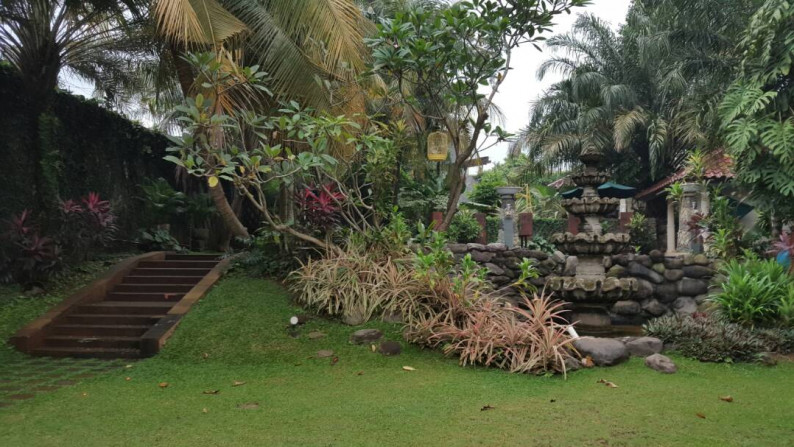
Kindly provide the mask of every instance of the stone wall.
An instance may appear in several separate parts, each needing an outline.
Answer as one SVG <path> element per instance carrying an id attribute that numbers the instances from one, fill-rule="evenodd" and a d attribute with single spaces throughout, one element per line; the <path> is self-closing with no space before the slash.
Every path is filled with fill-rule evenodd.
<path id="1" fill-rule="evenodd" d="M 655 250 L 647 255 L 623 254 L 603 257 L 608 277 L 632 277 L 638 279 L 639 289 L 632 300 L 619 301 L 609 305 L 609 315 L 613 324 L 640 324 L 651 318 L 674 312 L 685 314 L 694 313 L 707 297 L 709 283 L 714 271 L 712 262 L 704 255 L 685 255 L 667 259 L 661 251 Z M 450 244 L 449 248 L 458 260 L 470 253 L 473 260 L 488 270 L 488 280 L 509 299 L 517 299 L 521 294 L 510 285 L 521 275 L 519 265 L 523 258 L 531 259 L 542 276 L 532 282 L 541 289 L 545 283 L 545 277 L 549 275 L 575 276 L 578 259 L 574 256 L 567 256 L 558 251 L 550 255 L 540 251 L 517 247 L 509 249 L 502 243 L 486 244 Z"/>

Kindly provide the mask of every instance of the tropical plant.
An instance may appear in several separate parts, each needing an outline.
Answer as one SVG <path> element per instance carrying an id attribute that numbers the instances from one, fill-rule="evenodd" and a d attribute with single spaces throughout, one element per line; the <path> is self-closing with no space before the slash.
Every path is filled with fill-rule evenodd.
<path id="1" fill-rule="evenodd" d="M 479 223 L 470 211 L 464 210 L 460 210 L 456 215 L 447 231 L 448 238 L 452 241 L 462 243 L 468 243 L 477 241 L 479 239 L 482 229 Z"/>
<path id="2" fill-rule="evenodd" d="M 455 158 L 448 166 L 447 173 L 450 195 L 440 230 L 446 230 L 452 221 L 465 185 L 465 166 L 488 146 L 509 136 L 502 128 L 489 122 L 493 112 L 494 98 L 509 71 L 511 53 L 519 44 L 537 42 L 540 34 L 549 29 L 555 16 L 586 3 L 582 0 L 549 1 L 545 0 L 494 1 L 475 0 L 425 9 L 421 7 L 411 9 L 379 24 L 376 37 L 367 41 L 373 50 L 374 72 L 386 80 L 395 97 L 406 107 L 423 120 L 429 119 L 449 134 Z M 426 107 L 420 109 L 415 106 L 420 103 Z"/>
<path id="3" fill-rule="evenodd" d="M 0 281 L 4 283 L 16 282 L 27 288 L 45 281 L 62 267 L 61 262 L 60 249 L 53 239 L 40 235 L 38 228 L 32 220 L 30 211 L 24 210 L 23 212 L 6 222 L 6 228 L 0 239 Z"/>
<path id="4" fill-rule="evenodd" d="M 116 216 L 113 212 L 109 202 L 100 198 L 99 194 L 91 192 L 79 202 L 70 199 L 62 203 L 60 207 L 61 215 L 57 239 L 65 254 L 74 261 L 82 261 L 90 258 L 96 251 L 107 247 L 112 241 L 117 230 L 116 221 Z"/>
<path id="5" fill-rule="evenodd" d="M 470 201 L 480 204 L 487 205 L 493 207 L 498 207 L 500 202 L 500 196 L 496 189 L 499 187 L 506 186 L 507 182 L 503 177 L 492 171 L 487 171 L 478 177 L 480 177 L 478 182 L 474 186 L 471 191 L 467 196 Z"/>
<path id="6" fill-rule="evenodd" d="M 635 212 L 631 217 L 629 224 L 629 234 L 633 244 L 640 247 L 640 252 L 647 253 L 656 248 L 656 238 L 654 232 L 649 229 L 649 223 L 645 215 L 639 212 Z"/>
<path id="7" fill-rule="evenodd" d="M 139 199 L 143 201 L 147 214 L 155 225 L 170 224 L 172 219 L 176 216 L 182 214 L 186 211 L 187 199 L 184 193 L 176 190 L 171 186 L 169 182 L 162 178 L 156 179 L 147 179 L 141 186 L 143 196 Z"/>
<path id="8" fill-rule="evenodd" d="M 679 182 L 675 182 L 664 189 L 667 194 L 667 199 L 677 204 L 680 204 L 683 198 L 684 194 L 683 185 Z"/>
<path id="9" fill-rule="evenodd" d="M 180 243 L 172 236 L 168 230 L 161 228 L 148 229 L 140 230 L 138 235 L 135 241 L 142 251 L 160 251 L 179 252 L 184 250 Z"/>
<path id="10" fill-rule="evenodd" d="M 345 199 L 344 194 L 335 190 L 335 185 L 330 184 L 319 187 L 306 186 L 297 195 L 299 205 L 302 219 L 310 226 L 327 231 L 339 221 L 339 207 L 337 204 Z"/>

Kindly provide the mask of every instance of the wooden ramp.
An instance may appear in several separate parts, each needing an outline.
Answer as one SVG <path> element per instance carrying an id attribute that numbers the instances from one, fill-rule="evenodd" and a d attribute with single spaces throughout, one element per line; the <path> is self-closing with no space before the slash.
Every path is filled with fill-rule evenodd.
<path id="1" fill-rule="evenodd" d="M 155 355 L 174 331 L 181 318 L 218 281 L 230 260 L 220 260 L 219 255 L 176 254 L 161 252 L 154 252 L 128 259 L 117 265 L 101 278 L 76 293 L 41 317 L 20 330 L 10 340 L 20 351 L 39 356 L 98 358 L 137 358 Z"/>

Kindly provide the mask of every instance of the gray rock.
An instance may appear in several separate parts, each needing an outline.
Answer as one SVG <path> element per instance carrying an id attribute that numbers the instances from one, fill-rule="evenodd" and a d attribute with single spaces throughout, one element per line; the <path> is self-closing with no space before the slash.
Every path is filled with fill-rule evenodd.
<path id="1" fill-rule="evenodd" d="M 680 257 L 666 257 L 664 261 L 665 267 L 671 269 L 680 269 L 684 266 L 683 259 Z"/>
<path id="2" fill-rule="evenodd" d="M 685 278 L 677 283 L 677 288 L 678 292 L 682 295 L 689 296 L 695 296 L 708 293 L 708 283 L 703 280 L 689 278 Z"/>
<path id="3" fill-rule="evenodd" d="M 383 335 L 382 331 L 375 329 L 362 329 L 354 332 L 350 337 L 350 342 L 354 344 L 360 344 L 371 343 L 380 339 Z"/>
<path id="4" fill-rule="evenodd" d="M 343 315 L 342 320 L 343 323 L 352 326 L 356 326 L 364 323 L 368 320 L 363 313 L 358 311 L 352 311 L 348 314 Z"/>
<path id="5" fill-rule="evenodd" d="M 697 311 L 697 305 L 696 301 L 692 298 L 688 297 L 679 297 L 673 302 L 672 307 L 675 312 L 680 315 L 691 315 Z"/>
<path id="6" fill-rule="evenodd" d="M 667 281 L 671 281 L 672 282 L 678 281 L 684 277 L 684 271 L 679 269 L 667 269 L 664 273 L 664 277 Z"/>
<path id="7" fill-rule="evenodd" d="M 648 280 L 653 283 L 660 284 L 664 282 L 664 278 L 658 273 L 636 262 L 633 262 L 629 264 L 627 271 L 630 276 L 636 277 Z"/>
<path id="8" fill-rule="evenodd" d="M 612 312 L 621 315 L 635 315 L 641 313 L 642 309 L 639 303 L 635 301 L 630 301 L 627 300 L 623 301 L 618 301 L 612 305 Z"/>
<path id="9" fill-rule="evenodd" d="M 700 278 L 709 277 L 713 276 L 715 272 L 710 268 L 705 266 L 697 265 L 683 267 L 683 272 L 686 277 L 699 279 Z"/>
<path id="10" fill-rule="evenodd" d="M 624 266 L 628 266 L 629 262 L 633 259 L 633 255 L 625 254 L 620 254 L 612 257 L 613 262 L 614 264 L 618 264 Z"/>
<path id="11" fill-rule="evenodd" d="M 400 343 L 395 341 L 383 341 L 378 348 L 378 352 L 384 355 L 389 356 L 399 355 L 402 349 Z"/>
<path id="12" fill-rule="evenodd" d="M 628 359 L 629 355 L 628 351 L 623 343 L 615 339 L 587 337 L 581 337 L 573 342 L 573 346 L 583 357 L 590 356 L 596 366 L 610 366 L 618 364 Z"/>
<path id="13" fill-rule="evenodd" d="M 503 261 L 503 265 L 507 268 L 513 270 L 513 269 L 517 270 L 519 269 L 519 265 L 521 261 L 518 260 L 518 258 L 510 257 L 512 258 L 507 258 Z"/>
<path id="14" fill-rule="evenodd" d="M 657 317 L 662 315 L 667 312 L 668 308 L 657 300 L 652 298 L 642 301 L 642 309 L 649 314 Z"/>
<path id="15" fill-rule="evenodd" d="M 581 362 L 577 359 L 573 357 L 566 357 L 564 361 L 566 372 L 570 372 L 578 370 L 582 368 L 582 366 Z"/>
<path id="16" fill-rule="evenodd" d="M 554 271 L 557 267 L 557 263 L 550 259 L 547 259 L 540 262 L 540 263 L 537 267 L 538 271 L 543 275 L 548 275 Z"/>
<path id="17" fill-rule="evenodd" d="M 467 250 L 471 251 L 472 250 L 486 251 L 486 246 L 482 244 L 474 243 L 468 243 L 467 246 Z"/>
<path id="18" fill-rule="evenodd" d="M 653 264 L 652 260 L 651 260 L 650 256 L 646 255 L 636 255 L 634 259 L 634 262 L 636 262 L 650 269 Z"/>
<path id="19" fill-rule="evenodd" d="M 496 253 L 474 250 L 470 252 L 472 260 L 476 262 L 481 263 L 486 263 L 491 262 L 494 257 Z"/>
<path id="20" fill-rule="evenodd" d="M 641 357 L 646 357 L 651 355 L 660 353 L 663 349 L 663 343 L 660 339 L 653 337 L 640 337 L 626 343 L 626 348 L 632 356 Z"/>
<path id="21" fill-rule="evenodd" d="M 334 352 L 333 350 L 320 350 L 316 354 L 318 358 L 325 358 L 333 356 Z"/>
<path id="22" fill-rule="evenodd" d="M 701 253 L 702 254 L 698 254 L 693 257 L 693 263 L 700 266 L 706 266 L 710 264 L 710 262 L 707 256 L 706 255 Z"/>
<path id="23" fill-rule="evenodd" d="M 565 261 L 565 256 L 561 251 L 557 250 L 552 254 L 551 259 L 553 260 L 557 263 L 564 263 Z"/>
<path id="24" fill-rule="evenodd" d="M 534 258 L 540 261 L 547 259 L 549 256 L 544 252 L 536 250 L 532 250 L 527 248 L 516 248 L 512 251 L 517 257 L 522 258 Z"/>
<path id="25" fill-rule="evenodd" d="M 650 368 L 663 373 L 668 374 L 672 374 L 676 372 L 677 368 L 671 359 L 661 354 L 656 353 L 645 358 L 645 364 Z"/>
<path id="26" fill-rule="evenodd" d="M 486 263 L 485 266 L 489 271 L 489 275 L 490 274 L 497 276 L 509 276 L 506 271 L 502 268 L 492 263 Z"/>
<path id="27" fill-rule="evenodd" d="M 709 295 L 707 294 L 701 294 L 703 295 L 698 295 L 694 298 L 696 303 L 696 304 L 701 305 L 707 302 L 708 302 Z"/>
<path id="28" fill-rule="evenodd" d="M 494 276 L 488 279 L 493 283 L 496 285 L 504 285 L 511 282 L 511 278 L 507 276 Z"/>
<path id="29" fill-rule="evenodd" d="M 603 265 L 606 270 L 610 269 L 613 265 L 612 257 L 610 256 L 604 256 L 603 259 Z"/>
<path id="30" fill-rule="evenodd" d="M 654 263 L 660 263 L 664 261 L 664 255 L 662 251 L 657 249 L 656 249 L 649 251 L 649 255 L 651 259 Z"/>
<path id="31" fill-rule="evenodd" d="M 453 244 L 448 244 L 448 249 L 454 254 L 462 254 L 467 252 L 467 246 L 466 244 L 456 243 L 451 243 Z"/>
<path id="32" fill-rule="evenodd" d="M 574 256 L 569 256 L 565 261 L 565 266 L 563 272 L 563 276 L 575 276 L 578 264 L 578 257 Z"/>
<path id="33" fill-rule="evenodd" d="M 690 253 L 688 253 L 683 255 L 683 264 L 686 266 L 694 264 L 694 255 Z"/>
<path id="34" fill-rule="evenodd" d="M 653 296 L 655 292 L 655 286 L 650 282 L 642 279 L 638 279 L 637 281 L 638 287 L 638 291 L 634 293 L 636 297 L 641 299 L 644 298 L 649 298 Z"/>
<path id="35" fill-rule="evenodd" d="M 499 252 L 504 252 L 507 250 L 507 246 L 505 244 L 501 243 L 491 243 L 486 246 L 487 251 L 496 253 Z"/>
<path id="36" fill-rule="evenodd" d="M 601 327 L 610 326 L 612 322 L 610 316 L 604 313 L 592 312 L 578 312 L 576 313 L 572 313 L 570 317 L 571 321 L 578 323 L 580 325 L 592 327 Z"/>
<path id="37" fill-rule="evenodd" d="M 664 274 L 666 270 L 666 269 L 663 263 L 655 263 L 657 264 L 653 264 L 651 268 L 656 272 L 660 274 Z"/>
<path id="38" fill-rule="evenodd" d="M 615 278 L 624 276 L 627 269 L 619 264 L 615 264 L 606 272 L 606 276 L 609 277 L 615 277 Z"/>
<path id="39" fill-rule="evenodd" d="M 399 324 L 405 322 L 403 316 L 402 312 L 396 311 L 384 313 L 382 317 L 382 321 L 389 323 L 394 323 Z"/>
<path id="40" fill-rule="evenodd" d="M 660 300 L 663 303 L 669 303 L 675 300 L 679 296 L 678 292 L 677 283 L 663 283 L 665 284 L 660 284 L 656 287 L 655 294 L 656 298 Z"/>

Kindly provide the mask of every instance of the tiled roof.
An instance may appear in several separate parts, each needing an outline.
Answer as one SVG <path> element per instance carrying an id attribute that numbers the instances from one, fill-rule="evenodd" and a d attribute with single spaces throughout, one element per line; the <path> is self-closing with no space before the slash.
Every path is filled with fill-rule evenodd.
<path id="1" fill-rule="evenodd" d="M 706 166 L 704 177 L 710 180 L 723 180 L 735 177 L 733 159 L 721 149 L 713 152 L 707 156 L 705 160 Z M 639 192 L 634 199 L 643 200 L 650 200 L 659 192 L 668 186 L 683 179 L 687 173 L 687 169 L 683 168 L 674 174 Z"/>

